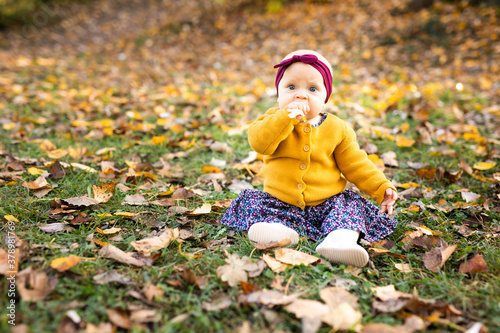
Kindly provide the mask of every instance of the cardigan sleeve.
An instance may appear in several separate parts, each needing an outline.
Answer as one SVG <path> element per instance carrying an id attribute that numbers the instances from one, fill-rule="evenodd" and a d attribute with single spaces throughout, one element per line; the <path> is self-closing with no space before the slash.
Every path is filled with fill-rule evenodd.
<path id="1" fill-rule="evenodd" d="M 335 159 L 340 170 L 343 173 L 347 180 L 353 183 L 362 191 L 368 194 L 380 204 L 383 201 L 385 192 L 387 188 L 392 188 L 396 190 L 392 184 L 385 176 L 368 158 L 366 153 L 359 147 L 354 130 L 344 123 L 344 138 L 334 151 Z"/>
<path id="2" fill-rule="evenodd" d="M 264 155 L 269 155 L 275 152 L 281 142 L 288 137 L 289 134 L 293 131 L 294 127 L 299 121 L 296 119 L 292 119 L 288 117 L 288 112 L 277 108 L 271 108 L 263 115 L 256 120 L 250 127 L 248 133 L 248 140 L 251 147 L 258 153 Z"/>

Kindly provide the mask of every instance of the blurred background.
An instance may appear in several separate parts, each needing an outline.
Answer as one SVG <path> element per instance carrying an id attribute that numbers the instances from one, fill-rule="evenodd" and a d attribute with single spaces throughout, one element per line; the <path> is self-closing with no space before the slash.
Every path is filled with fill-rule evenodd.
<path id="1" fill-rule="evenodd" d="M 211 100 L 227 109 L 249 110 L 258 101 L 273 95 L 274 71 L 272 66 L 293 50 L 301 48 L 314 49 L 324 54 L 335 68 L 334 97 L 330 103 L 333 111 L 340 106 L 375 115 L 394 110 L 402 98 L 417 98 L 404 112 L 441 108 L 439 101 L 457 98 L 458 107 L 440 110 L 462 120 L 471 111 L 485 111 L 497 113 L 500 96 L 500 9 L 498 1 L 484 0 L 446 1 L 432 0 L 348 1 L 326 0 L 124 0 L 82 1 L 0 0 L 0 85 L 3 89 L 3 98 L 16 98 L 20 104 L 29 94 L 29 82 L 22 82 L 19 73 L 29 73 L 33 79 L 40 79 L 56 85 L 64 96 L 72 95 L 71 88 L 89 97 L 88 101 L 95 110 L 104 110 L 102 95 L 124 96 L 138 108 L 150 109 L 165 97 L 203 106 Z M 22 84 L 15 89 L 24 91 L 12 91 L 13 83 Z M 475 103 L 476 97 L 487 103 Z M 71 107 L 71 101 L 61 107 Z"/>

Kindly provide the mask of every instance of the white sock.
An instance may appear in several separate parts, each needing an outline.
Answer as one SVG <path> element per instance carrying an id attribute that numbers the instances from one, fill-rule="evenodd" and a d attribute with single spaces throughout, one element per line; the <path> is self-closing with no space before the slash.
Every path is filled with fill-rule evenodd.
<path id="1" fill-rule="evenodd" d="M 287 237 L 290 238 L 292 244 L 298 243 L 299 237 L 298 233 L 294 230 L 286 226 L 279 223 L 270 223 L 260 222 L 254 224 L 250 227 L 248 231 L 248 235 L 249 239 L 255 242 L 264 244 L 272 242 L 279 242 Z"/>
<path id="2" fill-rule="evenodd" d="M 328 259 L 333 262 L 361 267 L 367 264 L 369 257 L 367 252 L 364 248 L 357 244 L 357 241 L 359 237 L 359 231 L 344 229 L 337 229 L 328 234 L 328 236 L 317 246 L 316 251 Z"/>

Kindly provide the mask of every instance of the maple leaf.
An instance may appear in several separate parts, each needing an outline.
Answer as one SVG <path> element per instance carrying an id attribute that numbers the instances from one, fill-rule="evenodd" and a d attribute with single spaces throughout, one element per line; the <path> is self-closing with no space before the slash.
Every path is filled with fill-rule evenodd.
<path id="1" fill-rule="evenodd" d="M 250 258 L 246 257 L 241 258 L 236 254 L 231 254 L 224 250 L 227 257 L 225 261 L 228 264 L 218 267 L 216 271 L 217 275 L 222 281 L 227 282 L 230 286 L 234 286 L 239 285 L 240 282 L 248 282 L 248 272 L 254 271 L 259 268 L 257 264 L 253 262 Z"/>

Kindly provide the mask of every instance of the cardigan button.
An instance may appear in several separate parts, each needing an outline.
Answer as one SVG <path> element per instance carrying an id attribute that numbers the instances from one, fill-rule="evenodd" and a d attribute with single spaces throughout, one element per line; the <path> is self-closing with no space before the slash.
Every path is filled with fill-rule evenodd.
<path id="1" fill-rule="evenodd" d="M 310 146 L 309 145 L 305 145 L 303 148 L 304 151 L 307 152 L 310 150 Z"/>
<path id="2" fill-rule="evenodd" d="M 305 128 L 304 126 L 304 131 L 305 133 L 309 133 L 311 130 L 312 129 L 308 126 L 306 126 Z"/>
<path id="3" fill-rule="evenodd" d="M 304 205 L 305 204 L 300 201 L 297 201 L 298 206 L 303 207 Z"/>
<path id="4" fill-rule="evenodd" d="M 304 164 L 302 164 L 298 167 L 302 170 L 305 170 L 307 167 L 307 165 L 303 163 Z"/>
<path id="5" fill-rule="evenodd" d="M 302 189 L 303 188 L 303 184 L 299 183 L 298 182 L 297 187 L 298 189 Z"/>

